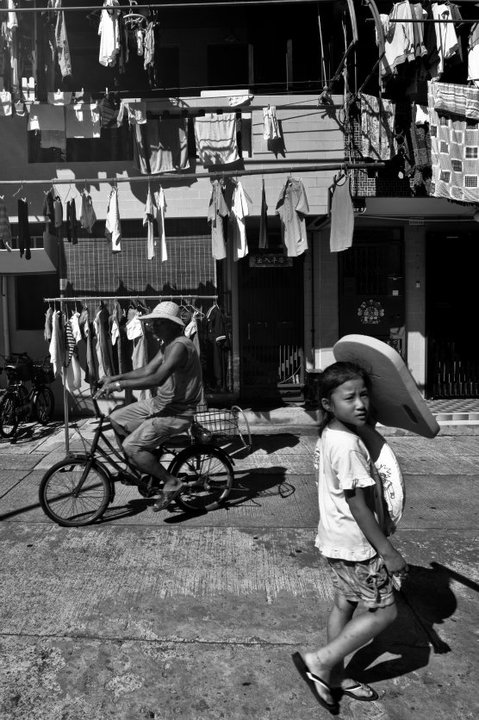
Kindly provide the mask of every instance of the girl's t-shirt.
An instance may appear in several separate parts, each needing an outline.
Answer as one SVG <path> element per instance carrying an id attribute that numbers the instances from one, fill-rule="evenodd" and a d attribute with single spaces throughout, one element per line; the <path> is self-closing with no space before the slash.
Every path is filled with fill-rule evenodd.
<path id="1" fill-rule="evenodd" d="M 370 488 L 370 507 L 374 513 L 374 499 L 373 495 L 375 483 L 371 470 L 371 461 L 367 448 L 359 437 L 337 420 L 325 428 L 319 441 L 320 455 L 318 486 L 319 518 L 318 531 L 315 544 L 323 555 L 330 558 L 352 561 L 364 561 L 376 555 L 376 551 L 362 532 L 350 511 L 345 495 L 345 491 L 357 488 Z"/>

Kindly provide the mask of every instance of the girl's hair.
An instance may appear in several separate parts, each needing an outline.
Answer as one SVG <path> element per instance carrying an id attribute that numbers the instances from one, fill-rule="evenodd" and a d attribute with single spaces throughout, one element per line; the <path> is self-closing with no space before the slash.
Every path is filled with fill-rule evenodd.
<path id="1" fill-rule="evenodd" d="M 369 391 L 371 387 L 371 381 L 368 372 L 363 368 L 355 363 L 349 362 L 336 362 L 325 369 L 320 378 L 319 391 L 320 389 L 320 402 L 323 398 L 330 401 L 332 393 L 339 386 L 348 381 L 361 378 Z M 333 419 L 333 414 L 323 408 L 321 403 L 321 409 L 324 414 L 319 426 L 320 437 L 325 427 Z"/>

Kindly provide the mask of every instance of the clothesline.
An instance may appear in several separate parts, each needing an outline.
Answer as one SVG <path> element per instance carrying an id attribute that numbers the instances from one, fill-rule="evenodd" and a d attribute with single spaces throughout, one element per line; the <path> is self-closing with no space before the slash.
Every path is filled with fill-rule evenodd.
<path id="1" fill-rule="evenodd" d="M 325 161 L 324 163 L 307 166 L 275 168 L 267 168 L 251 170 L 238 170 L 197 173 L 184 173 L 172 174 L 167 172 L 150 175 L 133 176 L 129 177 L 77 178 L 31 179 L 27 180 L 19 179 L 0 180 L 0 185 L 19 185 L 40 184 L 44 185 L 75 184 L 94 184 L 109 183 L 114 184 L 126 182 L 149 182 L 153 180 L 164 179 L 174 180 L 204 178 L 232 177 L 254 175 L 279 174 L 277 173 L 290 174 L 297 172 L 312 172 L 320 170 L 377 169 L 384 167 L 385 162 L 361 162 L 357 163 L 337 161 L 333 163 Z"/>
<path id="2" fill-rule="evenodd" d="M 175 8 L 193 8 L 216 7 L 222 6 L 231 8 L 231 0 L 205 0 L 205 2 L 185 2 L 161 3 L 161 5 L 149 4 L 145 5 L 141 4 L 110 6 L 106 9 L 121 11 L 121 10 L 136 11 L 140 9 L 155 10 L 159 10 Z M 42 12 L 89 11 L 102 10 L 103 6 L 96 5 L 94 6 L 77 6 L 67 7 L 63 6 L 55 7 L 32 7 L 0 8 L 0 12 Z M 318 3 L 318 0 L 235 0 L 235 6 L 271 5 L 283 5 L 306 4 Z"/>
<path id="3" fill-rule="evenodd" d="M 51 303 L 80 302 L 84 302 L 126 300 L 176 300 L 186 301 L 195 299 L 210 300 L 218 301 L 218 295 L 199 295 L 191 294 L 165 295 L 160 294 L 152 296 L 140 295 L 88 296 L 63 297 L 49 298 L 43 298 L 44 302 Z"/>

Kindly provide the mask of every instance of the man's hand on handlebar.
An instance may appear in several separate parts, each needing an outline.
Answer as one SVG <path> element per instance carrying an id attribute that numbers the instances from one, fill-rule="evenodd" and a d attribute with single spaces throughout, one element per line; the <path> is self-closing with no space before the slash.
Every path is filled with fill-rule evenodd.
<path id="1" fill-rule="evenodd" d="M 108 397 L 111 393 L 120 389 L 118 381 L 112 381 L 111 377 L 105 376 L 101 378 L 98 384 L 101 387 L 97 387 L 97 390 L 94 396 L 95 399 L 98 399 L 104 396 Z"/>

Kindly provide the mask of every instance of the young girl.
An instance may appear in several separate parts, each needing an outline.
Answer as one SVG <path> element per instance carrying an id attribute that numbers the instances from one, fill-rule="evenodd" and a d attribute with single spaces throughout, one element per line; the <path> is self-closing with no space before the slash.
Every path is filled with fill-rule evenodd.
<path id="1" fill-rule="evenodd" d="M 337 362 L 326 369 L 321 377 L 321 402 L 325 415 L 319 430 L 320 461 L 318 495 L 320 515 L 316 545 L 329 564 L 335 591 L 334 605 L 327 621 L 327 644 L 316 651 L 293 655 L 293 662 L 320 704 L 334 714 L 338 712 L 338 701 L 342 693 L 362 701 L 377 700 L 378 694 L 369 686 L 344 677 L 344 658 L 367 643 L 393 622 L 397 614 L 391 575 L 407 572 L 407 562 L 391 544 L 379 524 L 374 509 L 375 480 L 372 475 L 370 455 L 359 436 L 362 427 L 368 423 L 370 378 L 361 367 L 349 362 Z M 359 603 L 366 607 L 363 613 L 353 616 Z"/>

